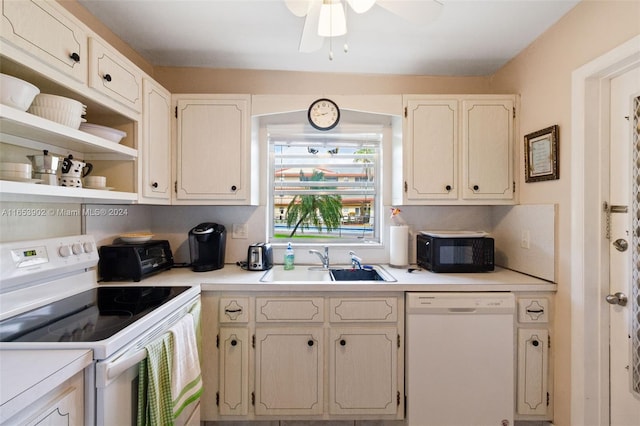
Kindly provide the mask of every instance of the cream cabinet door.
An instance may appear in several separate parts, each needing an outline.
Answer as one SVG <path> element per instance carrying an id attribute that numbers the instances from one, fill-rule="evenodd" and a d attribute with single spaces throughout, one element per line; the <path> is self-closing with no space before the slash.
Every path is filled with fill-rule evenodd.
<path id="1" fill-rule="evenodd" d="M 409 99 L 405 101 L 407 115 L 404 137 L 404 166 L 405 170 L 404 197 L 409 204 L 415 200 L 457 200 L 458 193 L 458 101 L 443 99 Z"/>
<path id="2" fill-rule="evenodd" d="M 72 78 L 82 83 L 86 83 L 88 65 L 87 35 L 83 28 L 73 20 L 53 2 L 2 0 L 2 24 L 0 25 L 2 38 L 21 49 L 36 57 L 44 63 L 66 74 Z"/>
<path id="3" fill-rule="evenodd" d="M 467 199 L 511 200 L 514 196 L 513 158 L 514 118 L 514 100 L 471 99 L 462 101 L 462 198 Z"/>
<path id="4" fill-rule="evenodd" d="M 141 183 L 141 202 L 148 201 L 155 203 L 163 201 L 170 202 L 171 194 L 171 120 L 170 116 L 171 104 L 171 96 L 169 92 L 152 80 L 144 78 L 143 83 L 143 119 L 142 140 L 140 157 L 142 182 Z"/>
<path id="5" fill-rule="evenodd" d="M 95 38 L 89 38 L 89 51 L 91 60 L 89 67 L 89 86 L 93 88 L 119 103 L 128 107 L 137 112 L 140 112 L 142 108 L 142 75 L 139 69 L 127 59 L 119 53 Z"/>
<path id="6" fill-rule="evenodd" d="M 178 97 L 177 103 L 176 166 L 176 188 L 175 201 L 179 204 L 188 204 L 196 201 L 200 204 L 210 200 L 214 204 L 249 204 L 250 169 L 249 135 L 250 123 L 250 97 L 243 95 L 224 96 L 218 95 L 190 99 Z"/>
<path id="7" fill-rule="evenodd" d="M 517 398 L 517 413 L 521 415 L 547 415 L 549 400 L 548 377 L 548 350 L 549 332 L 545 329 L 531 329 L 519 328 L 518 333 L 518 346 L 517 351 L 518 355 Z"/>
<path id="8" fill-rule="evenodd" d="M 317 415 L 323 413 L 323 327 L 290 327 L 256 328 L 256 339 L 255 415 Z"/>
<path id="9" fill-rule="evenodd" d="M 397 339 L 398 333 L 396 327 L 335 327 L 330 330 L 329 405 L 329 414 L 396 414 L 398 409 L 397 366 Z"/>
<path id="10" fill-rule="evenodd" d="M 249 407 L 249 352 L 250 344 L 248 328 L 230 328 L 224 327 L 220 329 L 219 338 L 220 369 L 219 376 L 219 413 L 222 415 L 247 415 Z"/>

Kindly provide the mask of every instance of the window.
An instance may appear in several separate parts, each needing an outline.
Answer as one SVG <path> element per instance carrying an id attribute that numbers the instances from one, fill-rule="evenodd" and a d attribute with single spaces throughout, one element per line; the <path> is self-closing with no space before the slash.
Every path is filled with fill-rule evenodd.
<path id="1" fill-rule="evenodd" d="M 272 126 L 268 128 L 269 160 L 269 192 L 268 209 L 271 223 L 269 239 L 273 243 L 291 241 L 310 243 L 334 243 L 353 244 L 379 242 L 378 213 L 380 209 L 380 164 L 382 141 L 382 128 L 355 129 L 346 132 L 344 128 L 338 133 L 304 133 L 290 126 Z"/>

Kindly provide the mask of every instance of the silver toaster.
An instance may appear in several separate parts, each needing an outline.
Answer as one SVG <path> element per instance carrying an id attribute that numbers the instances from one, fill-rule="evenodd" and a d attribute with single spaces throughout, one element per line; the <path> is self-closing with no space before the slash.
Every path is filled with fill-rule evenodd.
<path id="1" fill-rule="evenodd" d="M 253 271 L 264 271 L 272 268 L 273 264 L 273 257 L 272 248 L 270 243 L 257 243 L 249 245 L 247 260 L 247 269 Z"/>

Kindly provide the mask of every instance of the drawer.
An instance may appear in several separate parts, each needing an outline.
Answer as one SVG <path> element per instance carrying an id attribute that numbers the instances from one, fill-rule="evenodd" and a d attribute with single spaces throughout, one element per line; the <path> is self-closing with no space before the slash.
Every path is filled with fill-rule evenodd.
<path id="1" fill-rule="evenodd" d="M 321 297 L 295 297 L 290 298 L 274 297 L 260 297 L 256 299 L 256 322 L 306 322 L 319 323 L 324 322 L 324 299 Z"/>
<path id="2" fill-rule="evenodd" d="M 219 303 L 219 324 L 230 323 L 249 323 L 249 297 L 221 297 Z"/>
<path id="3" fill-rule="evenodd" d="M 398 316 L 397 297 L 373 297 L 371 298 L 330 298 L 329 318 L 330 322 L 397 322 Z"/>
<path id="4" fill-rule="evenodd" d="M 110 49 L 95 38 L 89 38 L 89 51 L 91 60 L 89 67 L 89 86 L 108 96 L 112 99 L 126 106 L 131 108 L 135 111 L 140 112 L 142 107 L 142 75 L 139 69 L 132 63 L 115 51 Z"/>

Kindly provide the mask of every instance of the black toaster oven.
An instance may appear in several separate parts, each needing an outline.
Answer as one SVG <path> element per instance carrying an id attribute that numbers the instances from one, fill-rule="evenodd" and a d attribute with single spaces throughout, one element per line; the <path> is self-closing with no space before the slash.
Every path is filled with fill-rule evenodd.
<path id="1" fill-rule="evenodd" d="M 433 272 L 464 273 L 494 271 L 494 239 L 487 236 L 482 232 L 437 232 L 421 231 L 416 238 L 417 244 L 416 251 L 417 265 Z"/>
<path id="2" fill-rule="evenodd" d="M 103 281 L 125 281 L 132 280 L 137 282 L 144 278 L 159 272 L 170 269 L 174 264 L 173 257 L 168 240 L 151 240 L 146 242 L 134 243 L 121 243 L 101 246 L 99 250 L 99 274 Z"/>

